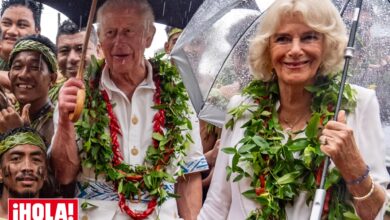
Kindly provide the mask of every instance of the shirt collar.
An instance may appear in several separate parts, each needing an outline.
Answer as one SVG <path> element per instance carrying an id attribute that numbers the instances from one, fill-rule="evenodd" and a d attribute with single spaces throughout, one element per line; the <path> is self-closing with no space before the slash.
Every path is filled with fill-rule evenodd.
<path id="1" fill-rule="evenodd" d="M 102 71 L 102 75 L 100 83 L 101 88 L 105 90 L 108 94 L 109 98 L 111 98 L 112 91 L 113 92 L 122 93 L 122 92 L 115 84 L 110 78 L 109 69 L 107 65 L 107 63 Z M 152 89 L 154 90 L 156 88 L 153 79 L 153 71 L 152 66 L 149 61 L 145 60 L 145 64 L 147 69 L 147 75 L 145 79 L 137 86 L 136 90 L 140 88 L 147 89 Z"/>

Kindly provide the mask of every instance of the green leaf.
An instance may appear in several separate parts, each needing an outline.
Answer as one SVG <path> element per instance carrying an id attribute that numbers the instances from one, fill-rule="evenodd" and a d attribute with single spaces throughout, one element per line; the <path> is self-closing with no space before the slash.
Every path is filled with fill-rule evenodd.
<path id="1" fill-rule="evenodd" d="M 312 161 L 314 157 L 314 155 L 315 149 L 309 145 L 309 146 L 304 149 L 303 155 L 303 159 L 305 166 L 309 168 L 310 166 L 311 168 Z"/>
<path id="2" fill-rule="evenodd" d="M 306 133 L 307 138 L 312 139 L 312 138 L 316 138 L 318 134 L 318 128 L 320 120 L 320 114 L 316 113 L 311 117 L 311 118 L 306 128 L 305 135 Z"/>
<path id="3" fill-rule="evenodd" d="M 299 175 L 299 172 L 297 171 L 293 171 L 295 172 L 288 173 L 277 179 L 277 184 L 282 185 L 294 182 Z"/>
<path id="4" fill-rule="evenodd" d="M 123 181 L 122 179 L 119 183 L 118 188 L 118 192 L 121 192 L 119 193 L 123 192 Z"/>
<path id="5" fill-rule="evenodd" d="M 343 215 L 345 219 L 346 220 L 360 220 L 360 218 L 355 214 L 349 211 L 348 211 L 344 213 L 343 214 Z"/>
<path id="6" fill-rule="evenodd" d="M 300 151 L 304 149 L 308 146 L 309 143 L 307 139 L 305 138 L 300 138 L 302 139 L 297 139 L 289 142 L 287 145 L 287 146 L 290 151 L 295 152 Z"/>
<path id="7" fill-rule="evenodd" d="M 243 178 L 243 174 L 240 174 L 234 178 L 233 182 L 235 182 L 239 181 Z"/>
<path id="8" fill-rule="evenodd" d="M 241 194 L 250 199 L 253 199 L 257 197 L 257 194 L 256 194 L 254 189 L 253 189 L 246 191 Z"/>
<path id="9" fill-rule="evenodd" d="M 226 177 L 226 181 L 229 181 L 230 178 L 232 173 L 233 172 L 231 167 L 229 166 L 227 166 L 226 169 L 227 176 Z"/>
<path id="10" fill-rule="evenodd" d="M 270 116 L 272 113 L 268 111 L 262 111 L 261 114 L 263 116 Z"/>
<path id="11" fill-rule="evenodd" d="M 240 155 L 239 154 L 235 154 L 233 157 L 232 162 L 232 167 L 233 171 L 237 171 L 238 167 L 238 165 L 237 167 L 240 157 Z"/>
<path id="12" fill-rule="evenodd" d="M 269 145 L 267 141 L 263 138 L 259 136 L 256 136 L 252 137 L 253 142 L 258 146 L 262 148 L 269 148 Z"/>
<path id="13" fill-rule="evenodd" d="M 227 147 L 223 148 L 220 150 L 227 154 L 236 154 L 237 152 L 236 148 L 230 147 Z"/>
<path id="14" fill-rule="evenodd" d="M 246 144 L 248 145 L 244 145 L 239 148 L 238 153 L 242 154 L 247 153 L 249 153 L 252 149 L 256 147 L 256 145 L 252 144 Z"/>
<path id="15" fill-rule="evenodd" d="M 325 182 L 325 189 L 327 189 L 334 184 L 338 183 L 341 178 L 339 171 L 335 169 L 333 169 L 329 171 Z"/>
<path id="16" fill-rule="evenodd" d="M 162 141 L 164 138 L 164 136 L 159 133 L 155 132 L 152 134 L 152 138 L 158 141 Z"/>

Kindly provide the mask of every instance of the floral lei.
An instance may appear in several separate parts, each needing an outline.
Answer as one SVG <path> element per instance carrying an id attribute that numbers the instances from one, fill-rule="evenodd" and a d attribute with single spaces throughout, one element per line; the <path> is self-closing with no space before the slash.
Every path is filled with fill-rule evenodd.
<path id="1" fill-rule="evenodd" d="M 250 189 L 242 194 L 246 197 L 255 201 L 263 207 L 252 211 L 247 219 L 253 220 L 268 219 L 286 219 L 285 208 L 287 204 L 292 204 L 301 191 L 308 191 L 307 204 L 313 200 L 316 189 L 320 182 L 322 171 L 322 165 L 325 155 L 320 151 L 319 135 L 323 126 L 332 118 L 339 88 L 340 75 L 329 77 L 318 77 L 314 85 L 306 88 L 313 95 L 311 108 L 313 112 L 305 130 L 306 138 L 298 138 L 293 140 L 290 136 L 285 144 L 281 143 L 284 138 L 282 127 L 278 121 L 278 114 L 275 106 L 279 99 L 279 89 L 276 79 L 270 82 L 254 81 L 244 89 L 243 94 L 250 98 L 254 101 L 248 104 L 243 103 L 229 112 L 234 117 L 226 123 L 226 128 L 233 128 L 235 121 L 242 117 L 248 111 L 251 115 L 249 120 L 241 127 L 245 129 L 244 136 L 235 147 L 230 147 L 222 149 L 225 153 L 233 155 L 232 164 L 226 168 L 228 180 L 233 172 L 235 175 L 234 182 L 241 180 L 244 176 L 251 179 Z M 328 219 L 342 219 L 347 217 L 351 219 L 358 219 L 352 207 L 345 202 L 345 195 L 346 187 L 337 169 L 332 169 L 328 175 L 325 186 L 327 194 L 323 213 L 327 214 Z M 355 92 L 348 83 L 344 91 L 342 103 L 342 108 L 348 112 L 353 111 L 356 105 Z M 247 171 L 252 169 L 252 173 Z M 298 154 L 299 157 L 293 156 Z"/>
<path id="2" fill-rule="evenodd" d="M 95 169 L 96 177 L 100 174 L 106 174 L 106 180 L 113 182 L 119 197 L 119 207 L 135 220 L 144 219 L 152 213 L 157 205 L 160 205 L 170 197 L 177 197 L 176 195 L 168 192 L 164 189 L 164 182 L 176 183 L 174 176 L 165 171 L 167 166 L 177 159 L 177 166 L 184 165 L 183 157 L 192 140 L 189 132 L 192 128 L 188 115 L 190 111 L 187 105 L 188 97 L 184 86 L 176 69 L 168 63 L 162 60 L 162 55 L 158 55 L 151 60 L 153 68 L 153 78 L 156 88 L 153 100 L 155 104 L 152 108 L 156 110 L 153 120 L 153 144 L 148 147 L 147 154 L 143 165 L 132 166 L 124 163 L 117 136 L 120 132 L 118 121 L 113 111 L 113 107 L 108 98 L 106 91 L 100 91 L 99 84 L 104 61 L 97 61 L 94 57 L 87 71 L 86 95 L 85 107 L 81 119 L 76 125 L 77 132 L 83 141 L 83 151 L 82 166 Z M 142 192 L 148 192 L 152 199 L 148 204 L 146 210 L 142 212 L 133 211 L 126 203 L 126 199 L 140 201 Z M 181 169 L 175 175 L 183 175 Z M 105 132 L 107 127 L 111 133 Z"/>

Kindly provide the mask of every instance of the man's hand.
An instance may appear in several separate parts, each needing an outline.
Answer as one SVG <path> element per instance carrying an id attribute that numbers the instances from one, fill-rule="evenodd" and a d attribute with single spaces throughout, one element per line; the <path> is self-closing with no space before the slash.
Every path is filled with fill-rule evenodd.
<path id="1" fill-rule="evenodd" d="M 2 133 L 6 132 L 15 128 L 21 127 L 25 125 L 29 125 L 30 123 L 29 115 L 29 111 L 31 104 L 27 104 L 23 107 L 22 114 L 21 116 L 14 108 L 10 106 L 0 111 L 0 132 Z"/>
<path id="2" fill-rule="evenodd" d="M 69 115 L 71 113 L 75 110 L 77 99 L 77 93 L 79 89 L 83 89 L 84 85 L 82 81 L 73 77 L 70 78 L 70 79 L 65 82 L 59 93 L 58 103 L 59 107 L 59 123 L 70 122 Z"/>

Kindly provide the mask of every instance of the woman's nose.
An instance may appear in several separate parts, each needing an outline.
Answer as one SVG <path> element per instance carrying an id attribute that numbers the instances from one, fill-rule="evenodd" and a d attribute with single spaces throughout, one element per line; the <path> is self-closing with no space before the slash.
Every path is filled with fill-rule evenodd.
<path id="1" fill-rule="evenodd" d="M 303 53 L 301 44 L 300 39 L 296 38 L 294 38 L 291 43 L 291 47 L 288 53 L 289 56 L 298 57 L 296 56 L 301 56 Z"/>

